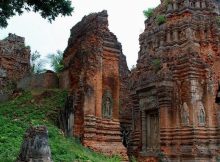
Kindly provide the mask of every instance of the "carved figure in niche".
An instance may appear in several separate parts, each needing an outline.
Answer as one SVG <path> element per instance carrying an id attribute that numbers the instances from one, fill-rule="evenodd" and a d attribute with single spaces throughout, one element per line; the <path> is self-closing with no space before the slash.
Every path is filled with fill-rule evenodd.
<path id="1" fill-rule="evenodd" d="M 183 31 L 181 31 L 179 35 L 180 39 L 181 40 L 185 40 L 186 38 L 186 34 L 184 29 Z"/>
<path id="2" fill-rule="evenodd" d="M 189 7 L 190 3 L 190 1 L 188 0 L 184 0 L 183 4 L 185 8 L 186 7 Z"/>
<path id="3" fill-rule="evenodd" d="M 195 33 L 196 40 L 200 40 L 200 30 L 198 28 Z"/>
<path id="4" fill-rule="evenodd" d="M 198 108 L 198 120 L 199 124 L 205 124 L 205 110 L 202 102 L 200 101 L 199 100 L 197 104 Z"/>
<path id="5" fill-rule="evenodd" d="M 109 114 L 109 117 L 111 112 L 110 109 L 110 98 L 108 96 L 106 99 L 106 103 L 105 107 L 106 109 L 106 113 Z"/>
<path id="6" fill-rule="evenodd" d="M 184 102 L 182 107 L 181 110 L 181 121 L 183 125 L 189 125 L 189 110 L 188 106 L 186 102 Z"/>
<path id="7" fill-rule="evenodd" d="M 190 2 L 190 6 L 194 8 L 196 6 L 195 3 L 196 2 Z"/>
<path id="8" fill-rule="evenodd" d="M 111 118 L 112 116 L 112 109 L 113 105 L 112 96 L 110 92 L 108 91 L 106 91 L 103 97 L 102 112 L 103 119 L 104 118 Z"/>
<path id="9" fill-rule="evenodd" d="M 186 35 L 187 39 L 192 40 L 195 38 L 195 33 L 191 28 L 187 28 L 186 31 Z"/>

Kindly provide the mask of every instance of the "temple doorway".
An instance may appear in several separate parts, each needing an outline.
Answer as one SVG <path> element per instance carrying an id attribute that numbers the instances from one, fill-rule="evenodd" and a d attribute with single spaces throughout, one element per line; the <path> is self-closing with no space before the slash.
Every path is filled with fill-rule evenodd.
<path id="1" fill-rule="evenodd" d="M 144 124 L 146 128 L 145 130 L 146 136 L 145 135 L 146 141 L 146 142 L 145 146 L 147 150 L 155 150 L 159 149 L 159 115 L 158 110 L 150 110 L 152 111 L 147 111 L 145 112 L 146 116 L 145 122 L 147 123 Z"/>

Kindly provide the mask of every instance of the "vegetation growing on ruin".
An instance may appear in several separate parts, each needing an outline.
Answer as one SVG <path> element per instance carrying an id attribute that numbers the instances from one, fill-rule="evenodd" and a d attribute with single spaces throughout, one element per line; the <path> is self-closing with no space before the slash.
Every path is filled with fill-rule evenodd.
<path id="1" fill-rule="evenodd" d="M 77 139 L 70 138 L 66 138 L 61 130 L 57 128 L 56 124 L 56 117 L 60 109 L 64 108 L 65 99 L 67 95 L 67 92 L 59 90 L 37 90 L 30 92 L 25 92 L 18 94 L 14 100 L 0 104 L 0 125 L 1 129 L 0 134 L 0 162 L 14 162 L 18 156 L 23 137 L 26 130 L 30 125 L 47 125 L 49 132 L 49 143 L 51 148 L 53 161 L 56 162 L 67 162 L 78 161 L 82 162 L 86 161 L 95 162 L 115 162 L 120 161 L 118 157 L 109 158 L 97 153 L 95 153 L 87 148 L 83 147 Z"/>
<path id="2" fill-rule="evenodd" d="M 220 16 L 218 16 L 217 15 L 216 20 L 218 27 L 220 27 Z"/>
<path id="3" fill-rule="evenodd" d="M 166 17 L 163 15 L 157 15 L 156 17 L 156 21 L 158 25 L 161 25 L 165 23 L 166 21 Z"/>
<path id="4" fill-rule="evenodd" d="M 144 16 L 147 18 L 149 18 L 153 16 L 153 13 L 154 9 L 152 8 L 148 8 L 148 9 L 143 11 Z"/>
<path id="5" fill-rule="evenodd" d="M 152 60 L 151 65 L 153 68 L 155 72 L 159 71 L 161 67 L 161 60 L 159 58 L 157 59 Z"/>

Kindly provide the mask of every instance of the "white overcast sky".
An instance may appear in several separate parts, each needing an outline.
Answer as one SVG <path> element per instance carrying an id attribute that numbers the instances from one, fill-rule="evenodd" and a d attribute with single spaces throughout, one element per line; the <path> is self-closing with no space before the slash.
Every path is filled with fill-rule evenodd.
<path id="1" fill-rule="evenodd" d="M 144 31 L 144 21 L 143 10 L 150 8 L 156 7 L 160 2 L 160 0 L 72 0 L 72 4 L 75 8 L 73 13 L 71 17 L 58 17 L 51 25 L 47 20 L 43 19 L 40 15 L 32 12 L 26 13 L 21 16 L 17 16 L 13 17 L 8 21 L 10 23 L 6 29 L 0 29 L 0 39 L 4 38 L 10 33 L 14 33 L 20 36 L 25 37 L 26 41 L 26 45 L 30 46 L 32 51 L 38 50 L 43 57 L 50 53 L 54 53 L 58 50 L 63 51 L 67 46 L 67 42 L 70 35 L 70 30 L 75 24 L 81 20 L 83 16 L 93 12 L 99 12 L 105 9 L 108 11 L 109 19 L 109 27 L 112 32 L 117 36 L 118 40 L 122 43 L 123 51 L 127 58 L 128 66 L 130 67 L 136 64 L 139 48 L 139 34 Z"/>

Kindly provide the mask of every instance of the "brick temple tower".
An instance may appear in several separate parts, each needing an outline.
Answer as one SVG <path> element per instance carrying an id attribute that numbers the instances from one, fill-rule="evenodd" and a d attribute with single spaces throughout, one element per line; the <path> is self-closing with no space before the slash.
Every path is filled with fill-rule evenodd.
<path id="1" fill-rule="evenodd" d="M 71 35 L 69 39 L 68 46 L 64 53 L 64 59 L 65 69 L 60 78 L 61 87 L 66 88 L 71 92 L 72 100 L 73 104 L 71 109 L 72 113 L 68 117 L 69 128 L 70 134 L 80 138 L 83 144 L 84 145 L 96 151 L 109 155 L 120 155 L 127 159 L 127 149 L 123 146 L 120 127 L 119 116 L 120 78 L 120 72 L 124 72 L 123 76 L 129 72 L 127 68 L 125 56 L 122 53 L 121 45 L 114 34 L 109 31 L 108 26 L 108 16 L 106 11 L 101 11 L 103 12 L 91 14 L 85 17 L 71 29 Z M 119 65 L 119 62 L 126 65 L 124 68 Z"/>
<path id="2" fill-rule="evenodd" d="M 131 140 L 129 144 L 129 153 L 135 155 L 140 161 L 151 160 L 156 161 L 160 159 L 176 162 L 181 161 L 191 161 L 202 162 L 215 161 L 219 160 L 220 154 L 220 105 L 219 107 L 220 99 L 219 87 L 220 81 L 220 31 L 219 2 L 212 0 L 163 0 L 159 6 L 155 8 L 151 16 L 145 22 L 145 30 L 140 36 L 140 50 L 136 69 L 132 71 L 130 84 L 132 92 L 131 96 L 133 104 L 132 113 L 132 129 Z"/>

